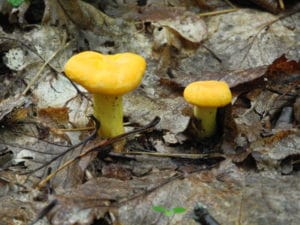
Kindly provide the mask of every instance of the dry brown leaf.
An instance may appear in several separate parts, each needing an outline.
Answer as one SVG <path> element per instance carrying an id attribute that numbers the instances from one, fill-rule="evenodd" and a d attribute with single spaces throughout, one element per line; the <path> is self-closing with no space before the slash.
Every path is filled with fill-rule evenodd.
<path id="1" fill-rule="evenodd" d="M 25 103 L 26 104 L 30 103 L 30 101 L 28 97 L 17 95 L 19 96 L 14 96 L 4 100 L 0 102 L 0 121 L 6 116 L 14 110 L 14 109 L 22 107 Z"/>

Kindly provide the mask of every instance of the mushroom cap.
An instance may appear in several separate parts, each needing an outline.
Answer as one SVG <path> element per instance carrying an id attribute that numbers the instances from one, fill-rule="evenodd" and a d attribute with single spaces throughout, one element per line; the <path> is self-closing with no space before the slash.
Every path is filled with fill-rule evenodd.
<path id="1" fill-rule="evenodd" d="M 209 81 L 199 81 L 191 83 L 186 87 L 183 94 L 186 101 L 194 105 L 201 107 L 221 107 L 226 105 L 230 103 L 232 98 L 231 92 L 229 87 L 227 83 L 222 81 L 219 81 L 211 80 Z"/>
<path id="2" fill-rule="evenodd" d="M 97 94 L 116 95 L 114 96 L 122 95 L 135 89 L 141 82 L 146 66 L 146 62 L 143 57 L 133 53 L 121 53 L 113 55 L 106 55 L 91 51 L 85 51 L 71 57 L 65 65 L 64 70 L 65 74 L 72 80 L 81 85 L 91 93 Z"/>

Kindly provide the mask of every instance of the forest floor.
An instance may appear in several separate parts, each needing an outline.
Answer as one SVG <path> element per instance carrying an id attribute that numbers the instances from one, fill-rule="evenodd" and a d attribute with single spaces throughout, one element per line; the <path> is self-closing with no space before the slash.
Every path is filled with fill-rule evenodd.
<path id="1" fill-rule="evenodd" d="M 149 1 L 104 1 L 32 0 L 14 8 L 6 1 L 0 1 L 0 225 L 30 224 L 43 225 L 69 225 L 74 224 L 91 225 L 148 225 L 152 224 L 167 225 L 179 224 L 238 225 L 298 225 L 300 220 L 300 134 L 299 130 L 300 114 L 300 12 L 300 4 L 295 1 L 287 1 L 284 9 L 274 13 L 273 7 L 261 8 L 255 5 L 233 5 L 228 1 Z M 125 134 L 111 139 L 96 137 L 96 124 L 90 116 L 93 112 L 91 94 L 64 76 L 64 65 L 71 56 L 86 49 L 107 54 L 133 52 L 146 58 L 147 66 L 141 85 L 137 89 L 123 96 Z M 202 80 L 223 80 L 230 86 L 233 98 L 231 104 L 217 111 L 218 131 L 212 138 L 200 139 L 195 135 L 195 123 L 192 106 L 183 99 L 183 90 L 189 83 Z M 123 152 L 114 152 L 112 145 L 121 140 L 127 141 Z"/>

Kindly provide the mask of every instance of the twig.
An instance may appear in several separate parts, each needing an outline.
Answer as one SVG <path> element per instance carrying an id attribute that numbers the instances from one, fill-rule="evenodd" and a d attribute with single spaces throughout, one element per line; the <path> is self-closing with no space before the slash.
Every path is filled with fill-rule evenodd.
<path id="1" fill-rule="evenodd" d="M 206 169 L 210 169 L 214 167 L 214 165 L 211 165 L 206 168 L 203 168 L 197 169 L 193 171 L 188 175 L 181 173 L 177 173 L 167 179 L 156 186 L 148 189 L 145 192 L 136 194 L 130 197 L 116 202 L 112 202 L 112 204 L 108 206 L 109 205 L 97 205 L 97 207 L 109 207 L 110 209 L 115 208 L 117 208 L 125 204 L 130 201 L 133 201 L 139 198 L 144 198 L 145 195 L 148 195 L 153 192 L 175 180 L 180 179 L 182 179 L 191 174 L 198 173 Z M 50 202 L 39 214 L 39 215 L 36 220 L 32 223 L 29 225 L 32 225 L 42 218 L 52 209 L 49 205 L 54 203 Z M 148 126 L 140 129 L 142 129 L 146 131 L 148 129 L 155 125 L 151 123 L 156 122 L 154 119 Z M 130 134 L 133 134 L 139 131 L 132 131 L 135 132 Z M 45 181 L 48 182 L 48 181 L 49 180 Z M 50 209 L 50 210 L 47 209 L 51 208 Z M 115 153 L 118 154 L 120 153 Z M 56 201 L 55 204 L 57 203 Z"/>
<path id="2" fill-rule="evenodd" d="M 22 46 L 26 48 L 36 55 L 38 57 L 44 62 L 46 62 L 46 60 L 34 49 L 28 45 L 26 44 L 22 41 L 14 38 L 2 36 L 0 36 L 0 39 L 3 39 L 12 41 L 18 43 Z M 59 71 L 54 67 L 50 64 L 48 64 L 46 65 L 50 67 L 50 68 L 56 72 L 61 72 Z"/>
<path id="3" fill-rule="evenodd" d="M 94 127 L 81 127 L 77 128 L 65 128 L 57 129 L 58 131 L 65 132 L 70 132 L 85 131 L 93 130 L 96 128 Z"/>
<path id="4" fill-rule="evenodd" d="M 132 201 L 142 197 L 144 198 L 144 196 L 149 194 L 168 184 L 173 181 L 186 178 L 186 177 L 204 170 L 213 168 L 216 165 L 211 165 L 204 168 L 200 168 L 190 172 L 189 174 L 179 173 L 174 174 L 173 176 L 167 179 L 163 182 L 154 187 L 151 188 L 142 193 L 139 193 L 133 196 L 128 198 L 112 204 L 112 206 L 117 207 L 119 207 L 130 201 Z"/>
<path id="5" fill-rule="evenodd" d="M 64 77 L 69 80 L 69 81 L 79 95 L 79 96 L 83 97 L 82 96 L 90 102 L 91 102 L 91 99 L 78 88 L 70 78 L 63 73 Z M 73 97 L 67 101 L 66 100 L 65 106 L 68 105 L 69 101 L 70 102 L 78 96 L 76 95 L 77 96 Z"/>
<path id="6" fill-rule="evenodd" d="M 242 218 L 243 210 L 242 212 L 243 208 L 244 196 L 244 191 L 242 190 L 240 201 L 238 211 L 238 217 L 236 223 L 237 221 L 237 225 L 242 225 Z"/>
<path id="7" fill-rule="evenodd" d="M 48 162 L 39 167 L 36 168 L 36 169 L 28 171 L 21 173 L 21 175 L 24 175 L 31 174 L 38 171 L 39 170 L 46 167 L 69 152 L 82 145 L 83 145 L 95 137 L 96 137 L 98 128 L 100 127 L 100 123 L 98 121 L 94 119 L 95 123 L 96 123 L 95 128 L 95 129 L 90 136 L 87 137 L 82 141 L 75 145 L 74 145 L 52 159 Z"/>
<path id="8" fill-rule="evenodd" d="M 198 15 L 201 17 L 208 16 L 212 16 L 222 14 L 234 12 L 239 10 L 239 8 L 237 7 L 228 0 L 225 0 L 226 3 L 231 7 L 233 8 L 229 9 L 228 9 L 216 11 L 211 12 L 201 13 Z"/>
<path id="9" fill-rule="evenodd" d="M 136 151 L 132 152 L 116 153 L 110 153 L 116 155 L 118 154 L 123 155 L 145 155 L 157 157 L 161 157 L 178 158 L 185 158 L 194 159 L 212 157 L 224 157 L 224 155 L 220 153 L 210 153 L 196 154 L 192 154 L 174 153 L 170 153 L 172 154 L 167 153 L 151 152 L 145 152 Z"/>
<path id="10" fill-rule="evenodd" d="M 202 44 L 202 47 L 206 49 L 210 54 L 212 54 L 213 57 L 220 63 L 222 63 L 222 60 L 218 57 L 216 53 L 214 53 L 211 49 L 206 46 L 207 45 Z"/>
<path id="11" fill-rule="evenodd" d="M 218 10 L 220 11 L 207 12 L 198 14 L 200 17 L 211 16 L 222 14 L 233 12 L 237 11 L 239 9 L 237 8 L 230 8 L 232 9 Z"/>
<path id="12" fill-rule="evenodd" d="M 50 155 L 57 155 L 57 153 L 49 152 L 45 152 L 37 150 L 24 146 L 18 145 L 19 144 L 6 143 L 2 140 L 0 138 L 0 144 L 16 148 L 20 148 L 23 149 L 33 152 L 41 154 Z M 62 147 L 68 147 L 66 146 L 59 146 Z M 0 152 L 1 154 L 1 150 Z"/>
<path id="13" fill-rule="evenodd" d="M 270 26 L 279 21 L 287 17 L 291 16 L 297 12 L 298 11 L 293 11 L 286 14 L 279 16 L 273 20 L 268 22 L 264 23 L 257 27 L 258 29 L 257 33 L 253 36 L 251 41 L 250 41 L 248 49 L 245 54 L 241 61 L 241 63 L 243 63 L 253 46 L 255 41 L 258 37 L 258 36 L 266 27 Z"/>
<path id="14" fill-rule="evenodd" d="M 58 173 L 67 167 L 81 158 L 85 156 L 94 151 L 103 150 L 103 148 L 111 145 L 123 139 L 124 138 L 137 133 L 141 133 L 147 131 L 155 126 L 160 120 L 159 116 L 158 118 L 157 116 L 154 120 L 144 127 L 125 133 L 109 139 L 104 140 L 100 142 L 96 143 L 87 149 L 82 153 L 73 159 L 70 160 L 65 163 L 55 171 L 49 175 L 44 179 L 37 185 L 37 188 L 40 189 L 45 186 L 47 182 L 51 179 Z"/>
<path id="15" fill-rule="evenodd" d="M 22 93 L 22 95 L 26 95 L 26 94 L 31 87 L 39 78 L 41 74 L 47 65 L 56 57 L 59 52 L 67 47 L 70 43 L 69 41 L 68 43 L 67 43 L 62 46 L 57 50 L 54 52 L 50 58 L 46 60 L 37 73 L 30 81 L 25 89 Z M 65 34 L 64 40 L 66 39 L 66 35 Z"/>
<path id="16" fill-rule="evenodd" d="M 59 70 L 58 70 L 50 64 L 51 60 L 55 57 L 58 52 L 66 47 L 71 43 L 69 42 L 64 46 L 56 52 L 49 58 L 51 59 L 46 60 L 34 49 L 24 42 L 14 38 L 4 36 L 0 36 L 0 39 L 3 39 L 12 41 L 18 43 L 33 53 L 44 62 L 44 64 L 41 68 L 37 75 L 36 75 L 38 79 L 39 73 L 41 73 L 44 68 L 45 67 L 47 66 L 54 71 L 58 73 L 63 72 Z M 65 76 L 70 82 L 71 84 L 80 95 L 85 97 L 86 98 L 87 98 L 78 88 L 67 76 Z M 24 89 L 23 94 L 24 95 L 27 91 L 26 89 L 26 92 Z"/>
<path id="17" fill-rule="evenodd" d="M 59 200 L 55 199 L 49 203 L 46 207 L 41 210 L 43 211 L 40 211 L 36 219 L 29 224 L 27 225 L 34 225 L 36 223 L 46 215 L 57 205 L 58 201 Z"/>

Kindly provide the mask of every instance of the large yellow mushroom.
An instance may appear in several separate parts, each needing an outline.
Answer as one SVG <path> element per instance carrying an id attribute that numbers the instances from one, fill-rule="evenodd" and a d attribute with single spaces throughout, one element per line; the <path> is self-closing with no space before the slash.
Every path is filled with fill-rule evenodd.
<path id="1" fill-rule="evenodd" d="M 206 138 L 211 136 L 215 133 L 217 125 L 216 122 L 216 115 L 218 107 L 222 107 L 228 105 L 231 101 L 232 97 L 230 89 L 227 83 L 222 81 L 208 80 L 210 81 L 199 81 L 191 83 L 186 87 L 183 94 L 186 101 L 193 105 L 194 105 L 194 115 L 196 119 L 200 121 L 200 130 L 197 131 L 199 138 Z"/>
<path id="2" fill-rule="evenodd" d="M 141 82 L 146 66 L 145 59 L 141 56 L 131 53 L 121 53 L 113 55 L 106 55 L 91 51 L 85 51 L 71 57 L 65 65 L 64 70 L 65 73 L 70 79 L 79 84 L 93 94 L 94 106 L 94 115 L 101 123 L 101 127 L 97 133 L 103 137 L 108 138 L 116 136 L 124 132 L 123 121 L 123 112 L 122 95 L 135 89 Z"/>

